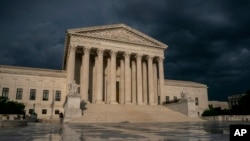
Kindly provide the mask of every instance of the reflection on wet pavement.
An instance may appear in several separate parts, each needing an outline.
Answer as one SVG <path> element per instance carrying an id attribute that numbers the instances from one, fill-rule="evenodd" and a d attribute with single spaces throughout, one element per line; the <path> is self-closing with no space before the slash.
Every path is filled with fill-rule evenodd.
<path id="1" fill-rule="evenodd" d="M 28 127 L 6 128 L 0 128 L 0 141 L 46 141 L 89 141 L 112 140 L 116 141 L 131 140 L 143 140 L 170 141 L 207 141 L 212 140 L 229 141 L 229 125 L 237 122 L 186 122 L 184 123 L 119 123 L 109 124 L 111 123 L 103 124 L 81 124 L 71 123 L 61 124 L 33 123 L 29 123 Z M 250 124 L 248 123 L 242 123 L 245 124 Z"/>

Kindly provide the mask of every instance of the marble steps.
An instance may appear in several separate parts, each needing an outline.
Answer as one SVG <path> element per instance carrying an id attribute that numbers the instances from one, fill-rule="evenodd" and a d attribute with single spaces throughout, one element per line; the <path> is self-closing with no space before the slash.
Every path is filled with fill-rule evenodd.
<path id="1" fill-rule="evenodd" d="M 88 108 L 83 112 L 83 116 L 79 118 L 75 118 L 68 122 L 92 123 L 108 123 L 127 122 L 131 122 L 135 123 L 142 122 L 182 122 L 186 121 L 201 120 L 197 118 L 190 118 L 182 114 L 172 110 L 164 106 L 152 105 L 153 106 L 145 105 L 133 105 L 111 104 L 87 104 L 86 108 Z"/>

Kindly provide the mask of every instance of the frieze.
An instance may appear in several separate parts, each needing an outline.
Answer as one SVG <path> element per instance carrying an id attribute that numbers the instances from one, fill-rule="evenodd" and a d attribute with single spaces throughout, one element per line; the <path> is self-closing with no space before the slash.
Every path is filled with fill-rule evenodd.
<path id="1" fill-rule="evenodd" d="M 106 50 L 111 50 L 122 51 L 126 52 L 126 51 L 130 50 L 130 52 L 135 53 L 139 53 L 146 54 L 154 56 L 164 56 L 163 50 L 165 49 L 157 48 L 148 47 L 137 45 L 131 45 L 116 43 L 112 43 L 104 41 L 91 39 L 90 38 L 80 37 L 75 37 L 70 39 L 72 39 L 71 43 L 72 42 L 77 42 L 78 46 L 91 46 L 93 48 L 98 48 Z M 76 40 L 78 38 L 81 40 Z"/>
<path id="2" fill-rule="evenodd" d="M 131 42 L 118 40 L 103 38 L 99 38 L 85 35 L 75 34 L 70 35 L 72 36 L 70 42 L 71 43 L 77 44 L 82 41 L 83 37 L 85 40 L 86 38 L 90 40 L 88 40 L 83 43 L 87 43 L 92 44 L 93 42 L 98 45 L 100 45 L 104 42 L 109 42 L 123 44 L 133 45 L 142 46 L 149 48 L 163 49 L 162 50 L 166 49 L 167 48 L 157 45 L 155 45 L 143 44 L 139 42 Z"/>

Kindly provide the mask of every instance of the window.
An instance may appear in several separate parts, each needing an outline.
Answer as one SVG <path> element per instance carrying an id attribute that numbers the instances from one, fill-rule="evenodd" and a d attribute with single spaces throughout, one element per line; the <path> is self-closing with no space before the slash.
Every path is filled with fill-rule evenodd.
<path id="1" fill-rule="evenodd" d="M 198 97 L 195 97 L 195 105 L 199 105 L 199 102 Z"/>
<path id="2" fill-rule="evenodd" d="M 36 89 L 30 89 L 30 100 L 35 100 L 36 98 Z"/>
<path id="3" fill-rule="evenodd" d="M 56 89 L 55 101 L 61 101 L 61 91 L 57 90 Z"/>
<path id="4" fill-rule="evenodd" d="M 16 99 L 18 100 L 22 100 L 23 89 L 21 88 L 17 88 L 16 93 Z"/>
<path id="5" fill-rule="evenodd" d="M 174 96 L 174 101 L 177 102 L 177 96 Z"/>
<path id="6" fill-rule="evenodd" d="M 43 90 L 43 101 L 48 101 L 49 97 L 49 90 Z"/>
<path id="7" fill-rule="evenodd" d="M 9 90 L 9 88 L 3 88 L 2 91 L 2 96 L 8 98 Z"/>
<path id="8" fill-rule="evenodd" d="M 55 110 L 55 114 L 59 114 L 60 111 L 59 110 Z"/>
<path id="9" fill-rule="evenodd" d="M 166 96 L 166 102 L 169 102 L 169 96 Z"/>
<path id="10" fill-rule="evenodd" d="M 47 109 L 42 109 L 42 114 L 46 114 L 45 115 L 47 114 Z"/>

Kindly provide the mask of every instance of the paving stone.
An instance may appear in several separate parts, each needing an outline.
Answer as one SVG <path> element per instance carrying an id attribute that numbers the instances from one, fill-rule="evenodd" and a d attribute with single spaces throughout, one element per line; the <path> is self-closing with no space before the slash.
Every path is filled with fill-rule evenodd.
<path id="1" fill-rule="evenodd" d="M 29 123 L 27 127 L 5 128 L 0 128 L 0 141 L 108 141 L 127 141 L 131 140 L 146 141 L 180 141 L 208 141 L 212 140 L 229 141 L 229 122 L 212 122 L 204 121 L 202 122 L 188 122 L 154 123 L 66 123 L 62 124 L 56 123 L 57 124 L 39 123 Z"/>

